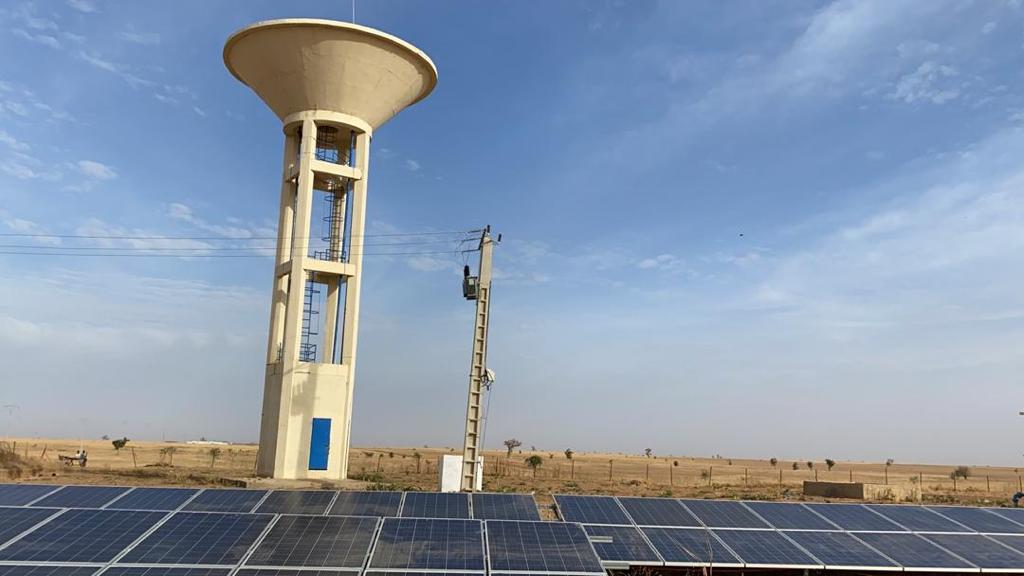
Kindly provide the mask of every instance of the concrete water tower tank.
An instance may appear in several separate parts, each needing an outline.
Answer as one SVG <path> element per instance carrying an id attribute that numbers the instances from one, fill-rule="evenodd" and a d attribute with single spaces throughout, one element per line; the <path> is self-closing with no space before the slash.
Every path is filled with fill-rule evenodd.
<path id="1" fill-rule="evenodd" d="M 258 95 L 282 121 L 285 140 L 278 229 L 257 474 L 279 478 L 345 479 L 347 472 L 357 340 L 369 152 L 372 132 L 406 107 L 426 97 L 436 85 L 437 69 L 421 50 L 393 36 L 363 26 L 327 20 L 287 19 L 256 23 L 236 32 L 227 41 L 222 55 L 229 71 Z M 312 233 L 314 214 L 318 214 L 317 234 Z"/>

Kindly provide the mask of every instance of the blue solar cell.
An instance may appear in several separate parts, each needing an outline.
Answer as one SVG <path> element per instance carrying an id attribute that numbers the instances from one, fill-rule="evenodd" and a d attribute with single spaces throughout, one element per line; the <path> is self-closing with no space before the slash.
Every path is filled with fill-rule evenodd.
<path id="1" fill-rule="evenodd" d="M 335 492 L 331 491 L 273 491 L 255 511 L 259 513 L 302 514 L 310 514 L 315 515 L 324 514 L 333 501 Z"/>
<path id="2" fill-rule="evenodd" d="M 128 567 L 114 566 L 103 572 L 104 576 L 228 576 L 232 570 L 228 568 L 196 568 L 174 567 Z"/>
<path id="3" fill-rule="evenodd" d="M 464 493 L 446 493 L 408 492 L 405 496 L 400 515 L 404 517 L 419 518 L 442 518 L 465 519 L 470 518 L 469 495 Z"/>
<path id="4" fill-rule="evenodd" d="M 801 531 L 788 531 L 783 533 L 793 540 L 800 546 L 830 568 L 849 568 L 853 567 L 867 569 L 873 568 L 894 567 L 894 563 L 847 532 Z"/>
<path id="5" fill-rule="evenodd" d="M 945 516 L 978 532 L 1006 534 L 1024 534 L 1024 525 L 1019 524 L 1007 518 L 992 512 L 988 509 L 952 506 L 929 506 L 928 508 Z"/>
<path id="6" fill-rule="evenodd" d="M 185 506 L 184 510 L 189 511 L 223 512 L 249 513 L 263 498 L 268 493 L 264 490 L 236 489 L 217 489 L 215 490 L 205 490 Z"/>
<path id="7" fill-rule="evenodd" d="M 173 511 L 177 509 L 199 490 L 184 488 L 150 488 L 139 487 L 119 498 L 105 508 L 110 509 Z"/>
<path id="8" fill-rule="evenodd" d="M 586 573 L 604 574 L 604 569 L 581 525 L 572 523 L 542 522 L 488 521 L 486 525 L 489 572 L 532 572 L 545 574 Z"/>
<path id="9" fill-rule="evenodd" d="M 273 516 L 248 514 L 191 513 L 177 512 L 143 540 L 118 562 L 124 563 L 155 564 L 192 564 L 233 565 L 238 563 L 272 520 Z"/>
<path id="10" fill-rule="evenodd" d="M 84 508 L 100 508 L 118 496 L 128 491 L 128 487 L 96 486 L 66 486 L 32 505 L 34 506 L 45 507 Z"/>
<path id="11" fill-rule="evenodd" d="M 667 564 L 686 565 L 704 565 L 713 564 L 719 567 L 743 567 L 742 562 L 730 551 L 708 530 L 701 528 L 642 528 L 643 532 Z"/>
<path id="12" fill-rule="evenodd" d="M 615 498 L 607 496 L 555 495 L 554 499 L 558 508 L 560 516 L 567 522 L 579 522 L 589 524 L 633 525 L 632 522 Z"/>
<path id="13" fill-rule="evenodd" d="M 906 568 L 924 569 L 945 568 L 956 569 L 973 568 L 971 564 L 953 555 L 918 535 L 907 533 L 879 533 L 863 532 L 855 534 L 856 537 L 902 566 Z"/>
<path id="14" fill-rule="evenodd" d="M 8 565 L 4 566 L 0 566 L 0 576 L 90 576 L 100 570 L 100 567 L 86 567 L 54 565 L 35 566 L 27 565 Z"/>
<path id="15" fill-rule="evenodd" d="M 106 510 L 79 510 L 67 510 L 0 551 L 0 560 L 23 562 L 108 562 L 165 516 L 163 512 L 122 511 Z"/>
<path id="16" fill-rule="evenodd" d="M 377 517 L 305 516 L 281 516 L 245 563 L 251 566 L 331 567 L 359 569 L 365 564 L 378 522 Z"/>
<path id="17" fill-rule="evenodd" d="M 369 564 L 369 569 L 478 571 L 483 571 L 485 567 L 483 545 L 482 522 L 478 520 L 405 518 L 384 518 Z"/>
<path id="18" fill-rule="evenodd" d="M 741 503 L 737 501 L 709 500 L 681 500 L 680 502 L 704 524 L 709 527 L 734 528 L 768 528 L 769 526 Z"/>
<path id="19" fill-rule="evenodd" d="M 711 531 L 717 536 L 744 561 L 748 567 L 790 567 L 813 568 L 822 566 L 821 562 L 807 554 L 778 532 L 773 530 L 741 530 L 718 529 Z"/>
<path id="20" fill-rule="evenodd" d="M 363 573 L 363 576 L 481 576 L 482 572 L 462 572 L 440 571 L 426 571 L 418 572 L 396 571 L 381 572 L 379 571 L 368 571 Z M 284 575 L 287 576 L 305 576 L 302 574 L 298 575 Z"/>
<path id="21" fill-rule="evenodd" d="M 986 508 L 986 510 L 1012 521 L 1020 524 L 1024 524 L 1024 508 Z"/>
<path id="22" fill-rule="evenodd" d="M 988 537 L 1001 543 L 1006 546 L 1008 546 L 1019 552 L 1024 553 L 1024 536 L 1014 535 L 989 535 Z"/>
<path id="23" fill-rule="evenodd" d="M 642 526 L 681 527 L 698 527 L 702 525 L 678 500 L 665 498 L 653 498 L 619 497 L 618 500 L 625 509 L 635 524 Z"/>
<path id="24" fill-rule="evenodd" d="M 751 501 L 744 503 L 772 526 L 779 529 L 812 530 L 836 530 L 837 526 L 831 523 L 799 503 Z"/>
<path id="25" fill-rule="evenodd" d="M 980 534 L 927 534 L 923 537 L 983 569 L 1007 569 L 1024 570 L 1024 555 Z"/>
<path id="26" fill-rule="evenodd" d="M 532 495 L 522 494 L 474 493 L 472 496 L 473 518 L 487 520 L 506 520 L 539 521 L 540 519 L 536 502 Z"/>
<path id="27" fill-rule="evenodd" d="M 1 545 L 57 513 L 59 509 L 27 508 L 0 508 L 0 545 Z"/>
<path id="28" fill-rule="evenodd" d="M 356 570 L 308 570 L 286 569 L 264 568 L 257 569 L 247 568 L 242 568 L 236 574 L 236 576 L 360 576 L 360 572 Z M 387 576 L 399 576 L 406 573 L 388 572 Z M 430 572 L 421 572 L 417 576 L 430 576 Z M 444 574 L 444 576 L 457 576 L 452 574 Z M 478 573 L 472 576 L 480 576 Z"/>
<path id="29" fill-rule="evenodd" d="M 402 492 L 340 492 L 328 514 L 333 515 L 372 516 L 397 516 L 402 500 Z"/>
<path id="30" fill-rule="evenodd" d="M 970 532 L 970 529 L 924 507 L 903 505 L 869 505 L 868 508 L 882 515 L 896 523 L 914 532 Z"/>
<path id="31" fill-rule="evenodd" d="M 60 486 L 48 485 L 6 484 L 0 484 L 0 506 L 20 506 L 28 504 L 34 500 L 38 499 L 56 490 Z"/>
<path id="32" fill-rule="evenodd" d="M 655 564 L 660 564 L 662 560 L 637 528 L 625 526 L 591 525 L 585 525 L 584 529 L 591 540 L 592 544 L 600 559 L 604 562 L 625 562 L 632 565 Z M 595 538 L 610 540 L 610 541 L 595 541 Z"/>
<path id="33" fill-rule="evenodd" d="M 816 512 L 843 529 L 853 531 L 906 531 L 906 529 L 880 515 L 873 512 L 861 504 L 834 504 L 806 503 L 807 507 Z"/>

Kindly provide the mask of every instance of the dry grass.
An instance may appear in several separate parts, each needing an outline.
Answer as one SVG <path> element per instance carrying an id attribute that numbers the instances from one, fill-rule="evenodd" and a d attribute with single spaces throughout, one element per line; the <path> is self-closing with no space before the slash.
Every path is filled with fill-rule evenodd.
<path id="1" fill-rule="evenodd" d="M 553 493 L 591 493 L 623 495 L 768 499 L 801 498 L 803 480 L 850 481 L 897 485 L 921 482 L 925 501 L 1002 505 L 1022 486 L 1018 469 L 995 467 L 972 467 L 969 478 L 956 480 L 956 489 L 949 475 L 957 467 L 898 463 L 838 462 L 830 471 L 823 461 L 814 461 L 812 470 L 803 462 L 781 461 L 773 466 L 768 460 L 753 460 L 591 453 L 576 453 L 570 461 L 562 452 L 524 451 L 507 456 L 503 450 L 485 453 L 485 489 L 496 491 L 534 492 L 545 504 Z M 256 455 L 255 445 L 214 446 L 138 441 L 130 441 L 126 448 L 116 452 L 109 441 L 75 441 L 44 439 L 18 439 L 0 457 L 0 476 L 25 480 L 86 483 L 217 486 L 252 477 Z M 441 455 L 459 453 L 453 448 L 353 448 L 350 457 L 350 476 L 376 489 L 436 490 L 437 464 Z M 72 454 L 81 447 L 89 452 L 88 468 L 60 466 L 56 454 Z M 528 468 L 524 461 L 535 454 L 544 462 L 535 470 Z M 212 463 L 210 449 L 220 448 L 220 455 Z"/>

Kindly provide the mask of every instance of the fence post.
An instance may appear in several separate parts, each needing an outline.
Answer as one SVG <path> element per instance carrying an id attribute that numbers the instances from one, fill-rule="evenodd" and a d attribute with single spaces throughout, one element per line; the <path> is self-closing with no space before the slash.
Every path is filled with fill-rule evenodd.
<path id="1" fill-rule="evenodd" d="M 650 466 L 648 462 L 645 466 L 645 482 L 649 482 L 649 468 Z"/>
<path id="2" fill-rule="evenodd" d="M 748 468 L 744 468 L 744 485 L 747 486 L 748 484 Z"/>
<path id="3" fill-rule="evenodd" d="M 1018 475 L 1018 483 L 1019 491 L 1020 491 L 1024 492 L 1024 483 L 1022 483 L 1022 479 L 1020 475 Z"/>
<path id="4" fill-rule="evenodd" d="M 888 467 L 887 465 L 884 469 L 884 482 L 886 486 L 888 483 Z"/>
<path id="5" fill-rule="evenodd" d="M 133 467 L 137 467 L 136 454 L 134 448 L 135 447 L 131 447 L 131 451 L 133 459 Z"/>
<path id="6" fill-rule="evenodd" d="M 987 492 L 991 492 L 990 482 L 990 478 L 987 474 L 986 476 L 986 480 Z"/>
<path id="7" fill-rule="evenodd" d="M 613 480 L 612 479 L 613 469 L 613 461 L 611 458 L 609 461 L 609 481 Z"/>
<path id="8" fill-rule="evenodd" d="M 957 489 L 956 474 L 952 475 L 953 485 L 953 491 L 955 492 L 958 490 Z"/>
<path id="9" fill-rule="evenodd" d="M 674 473 L 673 466 L 671 463 L 669 466 L 670 486 L 670 487 L 674 485 Z"/>
<path id="10" fill-rule="evenodd" d="M 571 460 L 571 464 L 570 477 L 572 479 L 574 479 L 574 474 L 575 460 Z"/>
<path id="11" fill-rule="evenodd" d="M 818 470 L 816 467 L 814 470 L 815 481 L 817 482 L 818 480 Z"/>
<path id="12" fill-rule="evenodd" d="M 781 467 L 779 469 L 779 486 L 781 487 L 783 484 L 783 471 Z"/>
<path id="13" fill-rule="evenodd" d="M 849 471 L 849 482 L 852 483 L 853 483 L 853 469 L 852 467 Z"/>
<path id="14" fill-rule="evenodd" d="M 708 477 L 708 485 L 711 486 L 713 485 L 712 480 L 713 470 L 713 466 L 709 466 Z"/>

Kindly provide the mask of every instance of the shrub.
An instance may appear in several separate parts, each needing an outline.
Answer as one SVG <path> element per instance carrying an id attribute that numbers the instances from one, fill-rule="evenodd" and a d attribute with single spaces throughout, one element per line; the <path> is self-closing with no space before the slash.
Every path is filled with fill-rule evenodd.
<path id="1" fill-rule="evenodd" d="M 769 460 L 771 466 L 774 467 L 776 467 L 778 463 L 778 462 L 777 458 L 773 457 Z"/>
<path id="2" fill-rule="evenodd" d="M 962 479 L 968 479 L 971 473 L 970 467 L 965 466 L 958 466 L 954 471 L 950 473 L 950 478 L 953 479 L 961 478 Z"/>
<path id="3" fill-rule="evenodd" d="M 827 458 L 826 457 L 825 462 L 828 469 L 829 470 L 831 470 L 835 465 L 835 461 L 831 459 Z"/>

